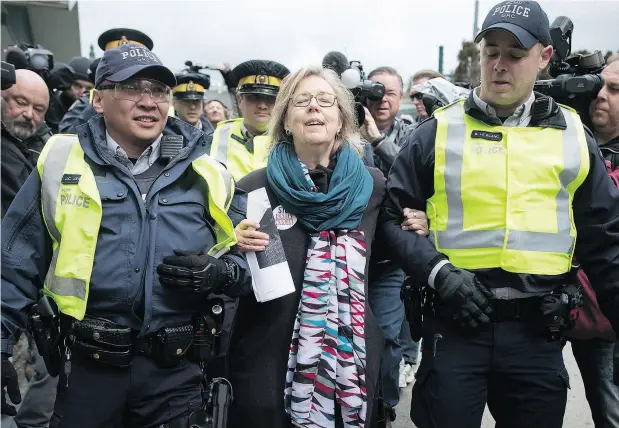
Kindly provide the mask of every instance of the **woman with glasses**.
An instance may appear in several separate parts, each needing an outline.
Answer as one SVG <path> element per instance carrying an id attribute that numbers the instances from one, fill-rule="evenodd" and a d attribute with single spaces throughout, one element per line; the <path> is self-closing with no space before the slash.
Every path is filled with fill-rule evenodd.
<path id="1" fill-rule="evenodd" d="M 370 427 L 378 412 L 375 396 L 382 348 L 382 333 L 366 301 L 367 291 L 367 268 L 380 205 L 384 190 L 384 178 L 379 170 L 363 165 L 352 96 L 332 71 L 313 67 L 302 69 L 284 80 L 274 106 L 270 132 L 274 142 L 267 167 L 248 174 L 237 186 L 241 194 L 265 187 L 271 207 L 285 222 L 276 221 L 296 292 L 268 302 L 258 303 L 249 283 L 239 303 L 232 335 L 228 368 L 235 395 L 230 414 L 230 427 Z M 265 249 L 267 235 L 258 232 L 256 223 L 245 219 L 236 230 L 240 249 L 247 251 L 261 251 Z"/>

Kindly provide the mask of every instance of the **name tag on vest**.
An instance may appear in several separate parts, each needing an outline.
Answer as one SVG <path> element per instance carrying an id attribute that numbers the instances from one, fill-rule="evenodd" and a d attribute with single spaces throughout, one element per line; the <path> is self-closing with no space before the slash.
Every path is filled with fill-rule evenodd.
<path id="1" fill-rule="evenodd" d="M 475 130 L 473 130 L 471 134 L 471 138 L 484 139 L 484 140 L 495 141 L 497 142 L 502 140 L 502 133 L 500 132 L 490 132 Z"/>
<path id="2" fill-rule="evenodd" d="M 78 184 L 81 176 L 80 174 L 64 174 L 61 180 L 61 184 L 74 185 Z"/>

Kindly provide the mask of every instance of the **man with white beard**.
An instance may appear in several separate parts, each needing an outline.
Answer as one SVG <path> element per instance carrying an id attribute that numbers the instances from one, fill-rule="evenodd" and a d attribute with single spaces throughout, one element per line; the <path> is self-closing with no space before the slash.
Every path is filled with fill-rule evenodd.
<path id="1" fill-rule="evenodd" d="M 44 121 L 49 102 L 49 92 L 47 86 L 42 78 L 31 70 L 21 69 L 16 71 L 16 83 L 8 89 L 1 92 L 1 101 L 2 105 L 1 114 L 2 123 L 1 140 L 1 213 L 3 217 L 12 201 L 22 185 L 35 167 L 40 151 L 51 134 Z"/>

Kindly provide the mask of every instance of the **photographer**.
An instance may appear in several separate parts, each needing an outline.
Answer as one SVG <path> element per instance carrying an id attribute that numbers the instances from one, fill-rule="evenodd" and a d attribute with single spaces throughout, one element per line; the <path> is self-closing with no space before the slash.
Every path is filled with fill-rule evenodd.
<path id="1" fill-rule="evenodd" d="M 602 73 L 604 80 L 604 86 L 598 94 L 597 98 L 591 103 L 589 112 L 593 126 L 593 131 L 601 151 L 606 160 L 611 162 L 611 167 L 613 171 L 619 168 L 619 61 L 614 61 L 607 66 Z"/>
<path id="2" fill-rule="evenodd" d="M 381 362 L 382 394 L 387 408 L 388 418 L 395 420 L 395 408 L 399 401 L 399 387 L 405 387 L 407 375 L 416 362 L 418 347 L 411 339 L 404 313 L 404 307 L 399 295 L 405 276 L 403 271 L 391 261 L 380 261 L 372 260 L 370 267 L 370 303 L 385 338 L 385 344 Z M 379 100 L 368 99 L 365 109 L 365 120 L 361 127 L 362 136 L 371 144 L 375 164 L 386 176 L 408 132 L 412 127 L 396 117 L 403 97 L 403 81 L 398 72 L 392 67 L 383 66 L 372 71 L 367 78 L 371 81 L 384 84 L 384 96 Z M 401 366 L 402 354 L 407 354 L 405 364 Z"/>
<path id="3" fill-rule="evenodd" d="M 577 316 L 575 328 L 566 334 L 569 338 L 574 356 L 579 367 L 594 422 L 596 428 L 619 428 L 619 387 L 613 383 L 613 362 L 613 358 L 619 359 L 619 347 L 616 334 L 608 320 L 601 312 L 595 293 L 585 273 L 581 270 L 578 275 L 584 291 L 584 304 Z M 589 112 L 593 126 L 593 132 L 615 182 L 619 187 L 619 62 L 613 62 L 601 72 L 605 84 L 590 105 Z"/>
<path id="4" fill-rule="evenodd" d="M 384 66 L 373 70 L 367 78 L 371 81 L 381 83 L 385 88 L 384 95 L 381 100 L 375 101 L 368 99 L 366 109 L 365 120 L 361 128 L 361 134 L 371 145 L 374 151 L 374 160 L 375 166 L 382 170 L 385 175 L 387 175 L 393 161 L 412 126 L 405 123 L 397 117 L 403 96 L 403 80 L 397 71 L 390 67 Z"/>
<path id="5" fill-rule="evenodd" d="M 432 79 L 440 77 L 445 78 L 442 74 L 436 71 L 429 69 L 425 69 L 416 72 L 413 76 L 411 80 L 411 89 L 409 95 L 412 101 L 418 115 L 417 120 L 418 123 L 426 119 L 430 116 L 421 100 L 422 93 L 417 91 L 415 88 L 415 86 L 422 84 Z"/>
<path id="6" fill-rule="evenodd" d="M 78 98 L 88 93 L 94 86 L 89 77 L 89 68 L 92 62 L 88 58 L 82 57 L 75 57 L 66 65 L 57 63 L 51 73 L 47 82 L 50 90 L 50 105 L 46 117 L 46 121 L 54 134 L 59 132 L 59 125 L 65 115 Z"/>
<path id="7" fill-rule="evenodd" d="M 16 83 L 8 89 L 2 91 L 1 95 L 2 101 L 1 117 L 2 121 L 1 160 L 1 205 L 2 218 L 19 190 L 35 167 L 39 154 L 50 135 L 44 120 L 48 107 L 49 99 L 49 94 L 47 86 L 42 78 L 32 71 L 23 69 L 15 70 Z"/>

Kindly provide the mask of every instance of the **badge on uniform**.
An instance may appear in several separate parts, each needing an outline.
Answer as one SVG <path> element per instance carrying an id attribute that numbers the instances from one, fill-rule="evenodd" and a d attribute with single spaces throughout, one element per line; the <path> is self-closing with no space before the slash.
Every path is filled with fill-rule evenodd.
<path id="1" fill-rule="evenodd" d="M 75 185 L 78 184 L 81 176 L 80 174 L 64 174 L 61 180 L 61 184 L 71 185 Z"/>
<path id="2" fill-rule="evenodd" d="M 477 130 L 473 130 L 471 134 L 471 138 L 481 139 L 498 142 L 502 140 L 502 133 L 500 132 L 490 132 Z"/>

